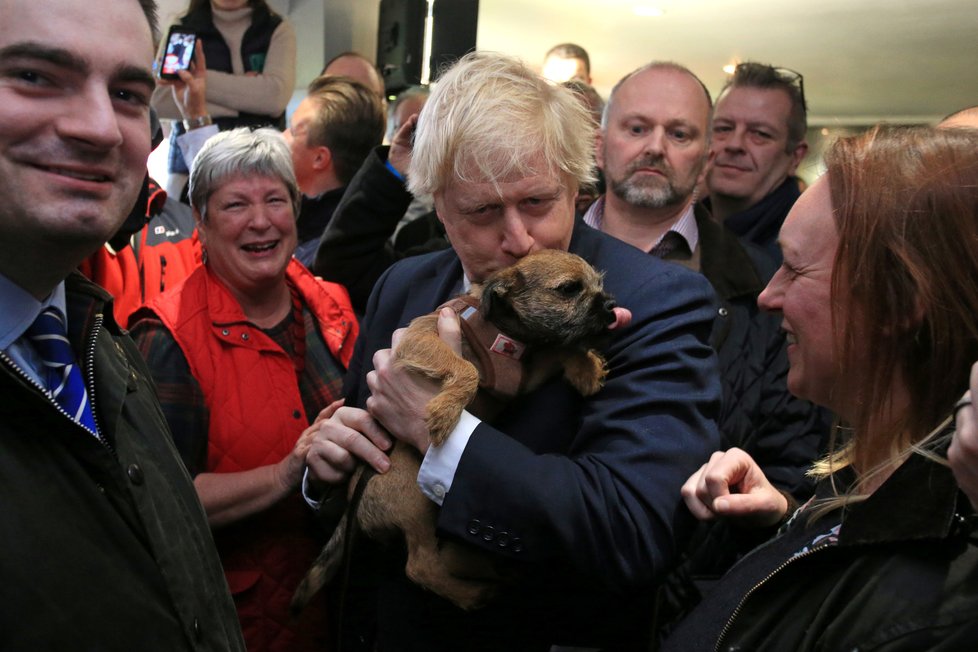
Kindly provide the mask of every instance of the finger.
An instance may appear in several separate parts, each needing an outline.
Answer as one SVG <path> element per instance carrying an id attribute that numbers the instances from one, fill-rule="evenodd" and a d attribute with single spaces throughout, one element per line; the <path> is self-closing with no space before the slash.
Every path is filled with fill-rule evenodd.
<path id="1" fill-rule="evenodd" d="M 306 454 L 305 463 L 310 472 L 311 479 L 331 485 L 343 482 L 353 471 L 356 467 L 357 461 L 350 453 L 332 442 L 315 441 Z"/>
<path id="2" fill-rule="evenodd" d="M 393 142 L 401 146 L 410 148 L 412 144 L 412 132 L 414 131 L 418 118 L 418 114 L 416 113 L 410 116 L 400 127 L 395 133 L 393 140 Z"/>
<path id="3" fill-rule="evenodd" d="M 198 38 L 195 47 L 195 65 L 198 72 L 206 72 L 206 59 L 203 47 L 202 39 Z"/>
<path id="4" fill-rule="evenodd" d="M 452 309 L 445 307 L 439 311 L 437 322 L 437 331 L 439 336 L 457 355 L 462 356 L 461 330 L 459 317 Z"/>
<path id="5" fill-rule="evenodd" d="M 345 397 L 334 401 L 320 411 L 315 420 L 314 424 L 332 417 L 339 408 L 343 406 L 345 402 Z"/>
<path id="6" fill-rule="evenodd" d="M 177 74 L 180 80 L 183 84 L 187 84 L 191 83 L 194 79 L 194 77 L 191 73 L 186 70 L 178 70 Z"/>
<path id="7" fill-rule="evenodd" d="M 391 342 L 391 349 L 395 349 L 402 338 L 407 329 L 405 328 L 398 328 L 392 333 Z"/>
<path id="8" fill-rule="evenodd" d="M 698 488 L 701 482 L 702 476 L 707 466 L 705 463 L 703 466 L 688 478 L 681 488 L 681 494 L 687 507 L 694 517 L 700 520 L 712 520 L 714 515 L 707 505 L 698 497 Z"/>
<path id="9" fill-rule="evenodd" d="M 393 444 L 393 440 L 378 422 L 371 417 L 367 411 L 362 409 L 343 407 L 337 413 L 338 420 L 345 426 L 364 436 L 375 447 L 383 451 L 389 450 Z"/>
<path id="10" fill-rule="evenodd" d="M 730 518 L 742 518 L 757 526 L 767 526 L 777 524 L 787 513 L 787 500 L 774 487 L 761 491 L 743 494 L 733 494 L 717 499 L 713 505 L 714 512 L 719 516 Z"/>

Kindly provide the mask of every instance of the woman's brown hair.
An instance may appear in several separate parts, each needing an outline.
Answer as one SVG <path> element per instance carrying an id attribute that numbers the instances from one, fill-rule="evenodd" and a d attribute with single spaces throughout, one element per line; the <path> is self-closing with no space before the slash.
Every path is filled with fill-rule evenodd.
<path id="1" fill-rule="evenodd" d="M 839 243 L 832 279 L 833 323 L 840 355 L 839 392 L 850 399 L 853 435 L 842 449 L 815 469 L 824 473 L 852 463 L 860 474 L 896 464 L 949 414 L 953 404 L 967 388 L 970 365 L 978 358 L 978 131 L 909 127 L 879 126 L 860 136 L 840 139 L 826 152 L 825 161 Z M 910 400 L 903 404 L 890 403 L 895 380 L 901 380 Z"/>

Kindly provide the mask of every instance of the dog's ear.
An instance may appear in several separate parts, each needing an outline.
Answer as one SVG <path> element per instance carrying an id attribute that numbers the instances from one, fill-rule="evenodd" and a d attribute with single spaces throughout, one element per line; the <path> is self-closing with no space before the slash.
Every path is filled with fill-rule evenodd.
<path id="1" fill-rule="evenodd" d="M 526 281 L 521 271 L 513 269 L 506 269 L 493 275 L 487 280 L 482 289 L 481 306 L 483 317 L 486 321 L 492 322 L 503 314 L 509 315 L 513 311 L 507 298 L 514 291 L 524 286 Z"/>

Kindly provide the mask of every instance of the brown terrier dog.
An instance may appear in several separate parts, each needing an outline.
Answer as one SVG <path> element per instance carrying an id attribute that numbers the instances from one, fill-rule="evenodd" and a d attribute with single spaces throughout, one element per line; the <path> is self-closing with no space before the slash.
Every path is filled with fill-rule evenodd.
<path id="1" fill-rule="evenodd" d="M 532 390 L 562 371 L 568 382 L 585 397 L 601 389 L 606 372 L 604 360 L 594 349 L 606 338 L 615 319 L 613 298 L 603 292 L 601 275 L 580 257 L 563 251 L 547 250 L 526 256 L 512 266 L 492 274 L 484 284 L 446 304 L 458 313 L 463 336 L 463 359 L 437 335 L 438 311 L 413 320 L 394 351 L 394 364 L 440 383 L 440 392 L 426 405 L 426 420 L 433 446 L 444 443 L 465 408 L 484 420 L 494 415 L 507 399 Z M 479 608 L 493 595 L 500 576 L 484 556 L 461 545 L 440 544 L 436 535 L 437 505 L 420 493 L 416 480 L 422 458 L 413 447 L 398 444 L 391 453 L 391 468 L 386 474 L 370 476 L 358 502 L 355 496 L 364 466 L 354 474 L 349 485 L 350 510 L 346 514 L 292 598 L 293 611 L 301 609 L 318 590 L 333 578 L 340 566 L 351 513 L 357 528 L 374 538 L 388 538 L 402 531 L 408 548 L 407 575 L 413 582 L 429 589 L 465 609 Z"/>

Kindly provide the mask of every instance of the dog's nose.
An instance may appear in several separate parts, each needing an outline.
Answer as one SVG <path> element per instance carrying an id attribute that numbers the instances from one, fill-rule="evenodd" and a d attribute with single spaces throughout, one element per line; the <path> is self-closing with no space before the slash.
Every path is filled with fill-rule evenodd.
<path id="1" fill-rule="evenodd" d="M 604 309 L 610 312 L 614 309 L 617 305 L 614 299 L 608 298 L 604 304 Z"/>

